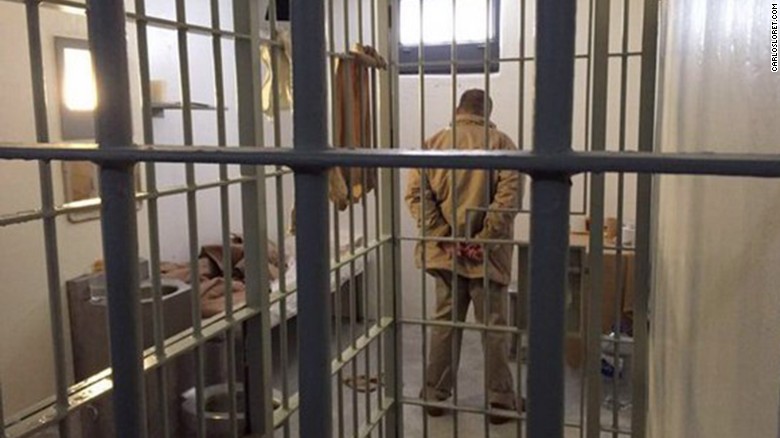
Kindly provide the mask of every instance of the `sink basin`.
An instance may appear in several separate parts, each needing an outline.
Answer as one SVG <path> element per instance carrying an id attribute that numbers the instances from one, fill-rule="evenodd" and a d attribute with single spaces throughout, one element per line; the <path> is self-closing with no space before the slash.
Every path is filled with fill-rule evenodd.
<path id="1" fill-rule="evenodd" d="M 183 282 L 176 280 L 162 279 L 161 292 L 163 300 L 167 299 L 172 295 L 179 293 L 185 290 L 188 286 Z M 143 281 L 140 286 L 140 294 L 141 302 L 144 304 L 153 302 L 153 288 L 150 281 Z"/>
<path id="2" fill-rule="evenodd" d="M 167 300 L 183 292 L 189 288 L 187 284 L 178 280 L 170 279 L 161 279 L 161 291 L 163 300 Z M 89 286 L 90 296 L 90 302 L 95 305 L 106 305 L 106 292 L 105 279 L 101 277 L 90 282 Z M 150 305 L 154 302 L 153 293 L 153 287 L 150 280 L 143 280 L 140 285 L 140 297 L 142 305 Z"/>

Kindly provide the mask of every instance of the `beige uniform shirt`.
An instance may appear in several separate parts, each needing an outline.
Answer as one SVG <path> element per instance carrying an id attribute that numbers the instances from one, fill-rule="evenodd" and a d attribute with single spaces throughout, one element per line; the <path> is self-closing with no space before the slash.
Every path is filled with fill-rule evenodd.
<path id="1" fill-rule="evenodd" d="M 522 180 L 518 172 L 512 171 L 478 170 L 456 170 L 454 190 L 452 184 L 452 170 L 442 169 L 426 169 L 424 177 L 421 169 L 413 169 L 409 175 L 405 199 L 411 213 L 427 237 L 451 237 L 454 229 L 455 236 L 488 239 L 513 239 L 515 212 L 509 211 L 518 209 L 522 193 Z M 488 130 L 488 144 L 485 148 L 485 119 L 474 115 L 457 115 L 456 120 L 454 143 L 452 127 L 443 130 L 426 141 L 425 149 L 444 150 L 455 148 L 461 150 L 504 150 L 517 149 L 511 139 L 491 123 Z M 487 260 L 487 275 L 490 280 L 506 285 L 510 283 L 513 245 L 496 244 L 485 247 L 485 256 Z M 446 253 L 439 242 L 425 242 L 425 268 L 429 270 L 452 270 L 453 264 L 452 258 Z M 456 262 L 456 268 L 459 275 L 470 278 L 485 278 L 484 264 L 460 258 Z M 422 267 L 423 245 L 421 241 L 416 250 L 417 266 Z"/>

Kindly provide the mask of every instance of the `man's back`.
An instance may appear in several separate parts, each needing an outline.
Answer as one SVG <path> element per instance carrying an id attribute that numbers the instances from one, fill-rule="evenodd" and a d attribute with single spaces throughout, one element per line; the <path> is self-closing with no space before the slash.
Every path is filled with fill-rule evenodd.
<path id="1" fill-rule="evenodd" d="M 484 209 L 489 207 L 496 193 L 500 172 L 483 170 L 455 170 L 455 196 L 451 196 L 452 188 L 452 171 L 444 169 L 428 169 L 427 176 L 431 189 L 441 204 L 441 210 L 448 224 L 452 226 L 453 202 L 457 212 L 456 230 L 459 237 L 474 237 L 481 231 L 485 213 Z M 517 148 L 510 138 L 491 123 L 487 131 L 487 147 L 485 147 L 486 141 L 485 119 L 479 116 L 469 115 L 458 115 L 455 128 L 450 127 L 441 131 L 426 141 L 425 148 L 433 150 L 449 150 L 453 149 L 464 150 L 509 150 Z M 515 201 L 509 200 L 510 204 L 516 205 L 519 201 L 520 188 L 516 187 L 513 191 L 517 195 Z M 501 237 L 511 238 L 508 228 Z"/>
<path id="2" fill-rule="evenodd" d="M 518 208 L 522 189 L 519 173 L 512 171 L 463 170 L 454 171 L 455 176 L 453 188 L 453 171 L 445 169 L 426 169 L 424 177 L 420 170 L 415 169 L 410 174 L 407 190 L 406 200 L 413 215 L 425 229 L 426 237 L 448 237 L 454 228 L 457 237 L 492 239 L 512 239 L 514 213 L 506 211 Z M 461 114 L 456 117 L 456 125 L 443 130 L 426 141 L 425 148 L 433 150 L 498 150 L 517 149 L 510 138 L 491 124 L 486 131 L 484 118 L 478 115 Z M 500 283 L 506 284 L 509 280 L 511 256 L 511 246 L 503 245 L 492 250 L 489 255 L 489 277 Z M 429 242 L 426 246 L 426 262 L 429 268 L 442 268 L 451 269 L 451 259 L 436 242 Z M 481 266 L 470 266 L 469 261 L 459 261 L 459 272 L 470 277 L 480 277 L 485 275 Z M 421 212 L 423 192 L 425 196 L 425 213 Z M 424 185 L 428 190 L 421 190 Z"/>

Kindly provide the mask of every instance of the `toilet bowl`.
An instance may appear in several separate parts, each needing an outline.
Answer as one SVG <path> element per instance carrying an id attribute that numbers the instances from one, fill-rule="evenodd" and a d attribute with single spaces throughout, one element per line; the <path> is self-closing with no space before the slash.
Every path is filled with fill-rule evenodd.
<path id="1" fill-rule="evenodd" d="M 218 438 L 230 436 L 229 394 L 227 382 L 208 386 L 204 388 L 205 408 L 205 436 Z M 182 410 L 183 420 L 189 433 L 196 433 L 198 423 L 196 389 L 192 387 L 183 394 Z M 245 424 L 244 406 L 245 408 L 244 388 L 243 384 L 237 382 L 236 386 L 237 428 L 240 434 L 244 429 Z M 274 392 L 273 403 L 274 411 L 282 405 L 280 399 Z"/>

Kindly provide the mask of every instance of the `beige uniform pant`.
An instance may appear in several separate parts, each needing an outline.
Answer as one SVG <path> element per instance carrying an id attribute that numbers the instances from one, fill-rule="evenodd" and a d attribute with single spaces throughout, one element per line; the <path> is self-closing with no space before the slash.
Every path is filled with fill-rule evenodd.
<path id="1" fill-rule="evenodd" d="M 440 401 L 451 397 L 453 382 L 456 377 L 459 363 L 462 338 L 462 329 L 433 326 L 431 330 L 431 336 L 426 386 L 423 395 L 427 399 Z M 474 303 L 475 316 L 478 323 L 494 326 L 505 326 L 508 295 L 506 286 L 493 282 L 489 282 L 489 292 L 485 294 L 483 278 L 472 279 L 458 275 L 455 291 L 457 295 L 457 306 L 455 320 L 461 322 L 465 321 L 470 302 Z M 507 337 L 505 333 L 488 330 L 483 338 L 483 347 L 486 359 L 485 370 L 489 391 L 488 398 L 490 403 L 514 410 L 516 401 L 512 374 L 509 367 Z M 436 280 L 436 305 L 435 320 L 451 322 L 455 303 L 453 299 L 453 274 L 449 271 L 428 271 Z M 455 350 L 455 363 L 453 364 L 453 346 Z M 453 344 L 453 336 L 457 337 Z"/>

